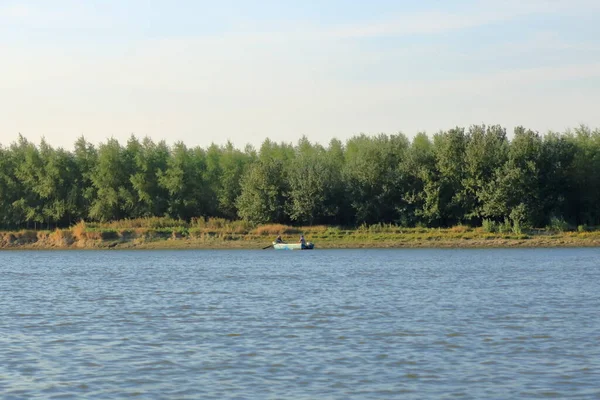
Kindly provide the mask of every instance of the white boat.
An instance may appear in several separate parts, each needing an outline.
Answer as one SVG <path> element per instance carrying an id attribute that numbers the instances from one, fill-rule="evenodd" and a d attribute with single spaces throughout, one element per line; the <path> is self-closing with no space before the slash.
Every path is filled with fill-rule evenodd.
<path id="1" fill-rule="evenodd" d="M 314 248 L 314 244 L 310 242 L 306 242 L 305 244 L 297 243 L 279 243 L 273 242 L 273 248 L 276 250 L 310 250 Z"/>

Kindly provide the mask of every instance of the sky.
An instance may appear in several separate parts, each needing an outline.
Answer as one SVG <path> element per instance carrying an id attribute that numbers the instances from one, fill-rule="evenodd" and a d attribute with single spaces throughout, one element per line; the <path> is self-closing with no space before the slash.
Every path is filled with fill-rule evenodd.
<path id="1" fill-rule="evenodd" d="M 343 141 L 357 134 L 403 133 L 410 138 L 419 132 L 433 133 L 459 126 L 500 124 L 510 130 L 519 125 L 544 133 L 550 130 L 561 132 L 582 124 L 600 128 L 600 0 L 427 0 L 418 2 L 402 0 L 253 0 L 180 0 L 164 1 L 142 0 L 0 0 L 0 144 L 7 146 L 21 135 L 37 143 L 42 137 L 53 146 L 71 148 L 80 135 L 95 144 L 114 138 L 125 144 L 130 135 L 206 147 L 212 143 L 259 146 L 265 139 L 295 143 L 302 137 L 326 145 L 333 137 Z"/>

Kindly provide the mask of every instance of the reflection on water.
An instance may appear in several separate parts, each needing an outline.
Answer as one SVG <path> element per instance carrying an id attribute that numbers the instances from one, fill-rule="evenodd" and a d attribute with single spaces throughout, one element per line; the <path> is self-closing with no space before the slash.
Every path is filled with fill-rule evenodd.
<path id="1" fill-rule="evenodd" d="M 319 250 L 312 252 L 242 251 L 131 251 L 1 252 L 0 259 L 0 392 L 6 398 L 188 398 L 390 399 L 455 398 L 598 398 L 600 394 L 600 286 L 599 249 L 522 249 L 514 250 Z"/>

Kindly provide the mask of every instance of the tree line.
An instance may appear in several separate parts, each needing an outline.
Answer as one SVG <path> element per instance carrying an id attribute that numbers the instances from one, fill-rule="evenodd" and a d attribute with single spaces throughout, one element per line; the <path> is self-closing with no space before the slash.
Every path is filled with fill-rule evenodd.
<path id="1" fill-rule="evenodd" d="M 188 220 L 194 217 L 242 218 L 253 223 L 320 224 L 354 226 L 362 224 L 393 223 L 405 226 L 447 227 L 458 224 L 481 225 L 484 220 L 538 227 L 546 226 L 553 217 L 574 224 L 600 225 L 600 131 L 584 126 L 562 133 L 550 132 L 544 135 L 518 126 L 509 141 L 505 127 L 477 125 L 442 131 L 432 136 L 420 133 L 410 140 L 403 134 L 357 135 L 344 142 L 334 139 L 326 146 L 311 142 L 304 137 L 294 144 L 265 140 L 258 150 L 248 145 L 242 151 L 231 144 L 191 148 L 180 142 L 173 145 L 133 136 L 123 145 L 113 138 L 94 146 L 80 136 L 72 151 L 52 147 L 43 139 L 38 146 L 22 136 L 8 146 L 0 146 L 0 225 L 3 229 L 64 227 L 80 220 L 97 221 L 163 216 Z"/>

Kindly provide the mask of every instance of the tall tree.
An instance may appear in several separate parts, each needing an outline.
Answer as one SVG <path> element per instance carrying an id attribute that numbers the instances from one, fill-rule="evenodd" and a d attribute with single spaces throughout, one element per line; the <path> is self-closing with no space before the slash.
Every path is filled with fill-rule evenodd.
<path id="1" fill-rule="evenodd" d="M 237 218 L 238 214 L 236 199 L 241 195 L 241 181 L 245 170 L 250 163 L 254 161 L 255 157 L 251 154 L 242 152 L 234 148 L 232 143 L 228 142 L 225 147 L 221 149 L 221 156 L 219 160 L 220 174 L 217 187 L 217 195 L 219 208 L 219 212 L 225 217 L 231 219 Z"/>
<path id="2" fill-rule="evenodd" d="M 401 191 L 398 186 L 399 172 L 398 167 L 408 145 L 408 141 L 403 135 L 391 136 L 381 134 L 373 138 L 362 135 L 350 139 L 347 144 L 346 157 L 346 163 L 344 169 L 344 178 L 351 200 L 351 205 L 354 210 L 356 223 L 365 223 L 390 222 L 398 220 L 397 205 L 401 199 Z"/>
<path id="3" fill-rule="evenodd" d="M 0 227 L 9 228 L 20 222 L 14 219 L 13 203 L 19 199 L 17 199 L 18 189 L 18 183 L 14 175 L 15 171 L 15 166 L 13 157 L 11 151 L 0 146 Z"/>
<path id="4" fill-rule="evenodd" d="M 159 184 L 159 174 L 166 172 L 169 155 L 169 148 L 163 140 L 157 144 L 147 137 L 140 143 L 134 136 L 129 141 L 126 150 L 130 159 L 131 169 L 130 180 L 136 201 L 136 205 L 133 212 L 134 217 L 164 216 L 167 210 L 168 193 L 166 189 Z"/>
<path id="5" fill-rule="evenodd" d="M 12 205 L 12 209 L 15 214 L 14 217 L 18 224 L 26 223 L 28 228 L 32 222 L 35 229 L 44 221 L 43 206 L 43 202 L 39 194 L 40 189 L 39 174 L 43 167 L 38 148 L 21 135 L 19 135 L 18 141 L 10 146 L 15 162 L 15 176 L 19 190 L 17 198 Z"/>
<path id="6" fill-rule="evenodd" d="M 332 183 L 335 178 L 333 161 L 328 160 L 326 150 L 320 145 L 312 145 L 304 136 L 299 142 L 296 148 L 297 153 L 290 165 L 289 174 L 289 191 L 288 214 L 292 221 L 312 225 L 316 222 L 321 223 L 338 212 L 335 199 L 336 191 L 336 186 Z"/>
<path id="7" fill-rule="evenodd" d="M 434 189 L 434 178 L 436 173 L 435 164 L 435 158 L 433 150 L 433 145 L 429 138 L 425 133 L 421 132 L 415 136 L 405 156 L 400 162 L 399 167 L 400 178 L 403 184 L 401 190 L 403 201 L 397 206 L 399 214 L 399 223 L 405 226 L 414 226 L 418 224 L 429 224 L 431 217 L 431 209 L 426 206 L 426 200 L 436 198 L 433 196 L 427 196 L 426 188 Z M 433 215 L 437 215 L 437 211 L 434 211 Z"/>
<path id="8" fill-rule="evenodd" d="M 465 219 L 477 225 L 480 224 L 485 214 L 483 208 L 483 202 L 481 198 L 481 194 L 484 189 L 492 180 L 496 171 L 503 166 L 508 157 L 509 142 L 508 142 L 505 129 L 499 126 L 473 126 L 469 129 L 467 142 L 465 150 L 464 171 L 464 178 L 462 182 L 464 190 L 463 198 L 465 203 L 466 212 Z"/>
<path id="9" fill-rule="evenodd" d="M 433 151 L 435 159 L 435 169 L 429 175 L 424 187 L 425 199 L 423 210 L 423 215 L 432 226 L 450 226 L 463 221 L 468 212 L 462 184 L 465 177 L 464 161 L 467 139 L 463 128 L 456 128 L 434 135 L 433 146 Z"/>
<path id="10" fill-rule="evenodd" d="M 168 215 L 174 218 L 179 218 L 188 220 L 193 217 L 206 215 L 204 204 L 202 203 L 203 176 L 205 169 L 205 164 L 201 149 L 189 149 L 181 142 L 177 142 L 171 150 L 171 155 L 167 163 L 167 167 L 164 172 L 158 171 L 159 183 L 162 188 L 166 189 L 169 195 L 168 204 Z"/>
<path id="11" fill-rule="evenodd" d="M 593 131 L 588 127 L 581 125 L 566 137 L 575 146 L 575 152 L 573 157 L 572 166 L 568 173 L 572 188 L 569 194 L 569 213 L 576 224 L 600 225 L 600 130 L 597 129 Z"/>
<path id="12" fill-rule="evenodd" d="M 285 212 L 285 202 L 287 194 L 287 181 L 285 177 L 283 160 L 275 158 L 268 158 L 264 157 L 256 162 L 250 165 L 247 171 L 242 178 L 241 191 L 240 195 L 236 201 L 239 217 L 254 223 L 261 223 L 286 222 Z"/>
<path id="13" fill-rule="evenodd" d="M 48 228 L 51 224 L 60 225 L 70 224 L 77 215 L 77 189 L 71 184 L 77 180 L 77 168 L 72 154 L 61 148 L 56 150 L 47 144 L 45 140 L 42 140 L 39 149 L 41 168 L 38 172 L 38 183 L 36 187 L 36 191 L 42 202 L 42 213 Z"/>
<path id="14" fill-rule="evenodd" d="M 75 179 L 71 184 L 76 193 L 76 200 L 77 218 L 81 219 L 85 219 L 90 217 L 89 213 L 94 200 L 97 196 L 97 191 L 93 183 L 93 176 L 97 164 L 98 154 L 94 146 L 82 136 L 77 139 L 73 153 L 75 166 L 77 172 L 75 175 Z"/>
<path id="15" fill-rule="evenodd" d="M 130 218 L 135 204 L 135 198 L 132 192 L 132 188 L 130 180 L 130 171 L 128 161 L 125 155 L 125 151 L 116 139 L 110 139 L 105 143 L 101 144 L 98 149 L 97 164 L 92 173 L 91 180 L 96 192 L 96 197 L 92 202 L 89 215 L 92 219 L 103 221 L 108 221 L 118 219 Z"/>
<path id="16" fill-rule="evenodd" d="M 542 144 L 541 137 L 537 133 L 518 126 L 514 133 L 514 137 L 510 145 L 508 160 L 501 167 L 496 169 L 493 180 L 488 183 L 482 191 L 480 196 L 483 202 L 483 213 L 485 217 L 497 220 L 508 218 L 516 207 L 522 208 L 525 215 L 525 222 L 537 226 L 543 225 L 545 220 L 542 211 L 540 196 L 539 177 L 540 171 L 539 160 Z"/>

